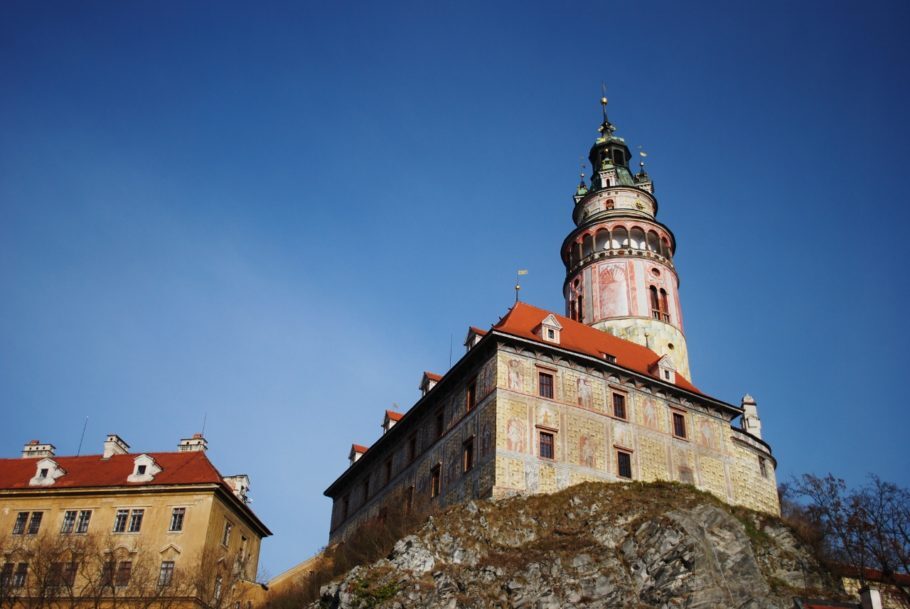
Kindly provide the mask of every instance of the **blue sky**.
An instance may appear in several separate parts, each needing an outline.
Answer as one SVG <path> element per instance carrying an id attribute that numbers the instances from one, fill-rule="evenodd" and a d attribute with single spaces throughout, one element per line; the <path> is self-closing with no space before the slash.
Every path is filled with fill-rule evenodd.
<path id="1" fill-rule="evenodd" d="M 683 311 L 695 384 L 712 395 L 736 403 L 747 390 L 758 399 L 766 438 L 775 447 L 781 480 L 802 472 L 833 473 L 859 484 L 869 472 L 910 487 L 904 388 L 908 366 L 907 184 L 908 4 L 899 2 L 631 3 L 459 3 L 4 2 L 0 8 L 0 362 L 0 456 L 14 456 L 31 437 L 55 443 L 60 454 L 75 454 L 85 417 L 89 418 L 83 453 L 99 451 L 105 433 L 119 433 L 138 451 L 168 450 L 205 423 L 211 457 L 224 474 L 249 473 L 257 511 L 276 533 L 265 545 L 260 569 L 272 576 L 313 553 L 327 541 L 329 504 L 321 493 L 344 468 L 350 442 L 369 443 L 378 438 L 383 408 L 411 406 L 422 370 L 446 371 L 452 342 L 457 358 L 467 325 L 489 326 L 511 306 L 515 269 L 527 267 L 523 299 L 562 312 L 560 243 L 571 228 L 571 195 L 599 122 L 600 82 L 607 82 L 611 119 L 632 147 L 646 148 L 663 221 L 676 233 Z"/>

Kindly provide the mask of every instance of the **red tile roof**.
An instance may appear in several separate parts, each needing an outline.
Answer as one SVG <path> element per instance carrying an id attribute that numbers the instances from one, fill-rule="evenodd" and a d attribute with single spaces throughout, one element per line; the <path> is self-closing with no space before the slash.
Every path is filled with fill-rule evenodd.
<path id="1" fill-rule="evenodd" d="M 101 455 L 79 456 L 55 456 L 50 458 L 66 472 L 51 487 L 38 487 L 50 490 L 58 488 L 123 487 L 196 484 L 206 483 L 221 484 L 223 478 L 202 451 L 148 453 L 162 469 L 150 482 L 127 482 L 127 477 L 133 472 L 134 459 L 142 453 L 115 455 L 105 460 Z M 36 468 L 39 458 L 21 458 L 17 459 L 0 459 L 0 490 L 31 489 L 28 482 L 36 473 Z"/>
<path id="2" fill-rule="evenodd" d="M 424 376 L 428 379 L 432 381 L 437 382 L 442 379 L 442 376 L 431 372 L 425 371 L 423 372 Z"/>
<path id="3" fill-rule="evenodd" d="M 364 453 L 368 450 L 368 447 L 362 445 L 356 444 L 352 444 L 352 452 L 363 454 Z"/>
<path id="4" fill-rule="evenodd" d="M 616 357 L 616 364 L 639 373 L 654 377 L 651 371 L 661 356 L 647 348 L 562 316 L 552 313 L 562 327 L 558 346 L 563 349 L 602 359 L 605 354 Z M 493 330 L 531 340 L 543 344 L 549 344 L 536 333 L 540 324 L 551 312 L 518 301 L 497 324 L 493 326 Z M 675 385 L 685 390 L 701 394 L 701 392 L 678 372 L 675 375 Z"/>
<path id="5" fill-rule="evenodd" d="M 487 334 L 487 330 L 484 330 L 474 326 L 470 326 L 469 328 L 469 332 L 472 332 L 480 336 L 484 336 Z"/>
<path id="6" fill-rule="evenodd" d="M 404 415 L 401 413 L 390 410 L 386 410 L 385 413 L 386 418 L 392 421 L 396 422 L 400 420 Z"/>

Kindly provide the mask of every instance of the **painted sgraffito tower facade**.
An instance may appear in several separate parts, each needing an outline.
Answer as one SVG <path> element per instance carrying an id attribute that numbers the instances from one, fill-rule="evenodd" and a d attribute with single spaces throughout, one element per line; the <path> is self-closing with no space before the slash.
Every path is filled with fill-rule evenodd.
<path id="1" fill-rule="evenodd" d="M 607 117 L 605 96 L 601 101 L 603 109 L 603 121 L 599 128 L 599 135 L 588 155 L 593 170 L 590 186 L 583 179 L 576 191 L 573 218 L 577 228 L 571 232 L 562 245 L 562 256 L 567 272 L 564 288 L 567 317 L 644 346 L 669 359 L 676 371 L 691 379 L 678 290 L 679 282 L 673 262 L 676 244 L 673 233 L 656 219 L 658 206 L 652 182 L 641 162 L 638 172 L 633 175 L 629 166 L 631 155 L 625 140 L 615 134 L 616 128 Z"/>

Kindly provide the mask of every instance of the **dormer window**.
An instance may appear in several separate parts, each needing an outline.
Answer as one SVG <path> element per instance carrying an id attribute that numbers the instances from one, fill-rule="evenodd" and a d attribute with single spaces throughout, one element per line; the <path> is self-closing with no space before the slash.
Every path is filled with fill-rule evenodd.
<path id="1" fill-rule="evenodd" d="M 560 333 L 563 328 L 554 315 L 550 313 L 541 323 L 541 337 L 544 341 L 556 344 L 560 344 Z"/>
<path id="2" fill-rule="evenodd" d="M 147 454 L 141 454 L 134 459 L 134 467 L 133 471 L 127 478 L 127 482 L 149 482 L 153 480 L 156 475 L 162 471 L 162 468 L 155 462 L 154 458 Z"/>
<path id="3" fill-rule="evenodd" d="M 655 365 L 658 378 L 669 383 L 675 383 L 676 379 L 676 374 L 675 367 L 669 355 L 664 355 Z"/>
<path id="4" fill-rule="evenodd" d="M 36 468 L 35 475 L 29 481 L 29 486 L 50 486 L 54 484 L 57 479 L 67 474 L 53 459 L 46 457 L 39 460 L 36 464 Z"/>

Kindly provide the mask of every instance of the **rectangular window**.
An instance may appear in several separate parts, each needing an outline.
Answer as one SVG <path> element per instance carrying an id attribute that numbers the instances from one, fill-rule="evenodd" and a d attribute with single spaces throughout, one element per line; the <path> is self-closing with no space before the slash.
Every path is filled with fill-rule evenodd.
<path id="1" fill-rule="evenodd" d="M 20 535 L 24 533 L 26 524 L 29 516 L 29 512 L 19 512 L 17 515 L 12 532 L 12 534 L 16 535 Z"/>
<path id="2" fill-rule="evenodd" d="M 27 581 L 28 567 L 28 563 L 24 562 L 18 563 L 13 577 L 12 584 L 12 588 L 20 588 L 25 586 Z"/>
<path id="3" fill-rule="evenodd" d="M 541 431 L 539 434 L 539 454 L 541 458 L 550 459 L 555 459 L 554 440 L 554 435 L 553 433 Z"/>
<path id="4" fill-rule="evenodd" d="M 405 509 L 407 514 L 410 514 L 413 508 L 415 490 L 414 486 L 409 486 L 406 491 L 405 502 Z"/>
<path id="5" fill-rule="evenodd" d="M 469 412 L 475 408 L 476 404 L 476 379 L 473 379 L 468 385 L 466 389 L 466 412 Z"/>
<path id="6" fill-rule="evenodd" d="M 444 432 L 444 411 L 440 411 L 436 414 L 435 425 L 435 434 L 436 438 L 440 438 Z"/>
<path id="7" fill-rule="evenodd" d="M 617 393 L 612 393 L 613 409 L 613 413 L 615 417 L 623 419 L 627 419 L 626 404 L 626 399 L 624 395 Z"/>
<path id="8" fill-rule="evenodd" d="M 63 520 L 61 528 L 61 534 L 69 534 L 73 532 L 75 525 L 77 513 L 74 509 L 65 511 Z"/>
<path id="9" fill-rule="evenodd" d="M 59 573 L 59 585 L 71 588 L 74 585 L 77 566 L 76 562 L 70 561 L 71 562 L 62 563 Z"/>
<path id="10" fill-rule="evenodd" d="M 408 462 L 409 463 L 413 462 L 416 457 L 417 451 L 417 439 L 416 434 L 410 437 L 409 439 L 407 452 Z"/>
<path id="11" fill-rule="evenodd" d="M 474 467 L 474 441 L 472 437 L 463 443 L 463 472 L 468 472 Z"/>
<path id="12" fill-rule="evenodd" d="M 242 563 L 246 558 L 248 546 L 248 538 L 244 536 L 241 536 L 241 541 L 239 553 L 239 559 Z"/>
<path id="13" fill-rule="evenodd" d="M 617 451 L 617 472 L 619 477 L 631 479 L 632 477 L 631 454 L 623 451 Z"/>
<path id="14" fill-rule="evenodd" d="M 129 521 L 128 532 L 134 533 L 140 531 L 144 514 L 144 509 L 133 509 L 131 512 Z"/>
<path id="15" fill-rule="evenodd" d="M 0 591 L 4 592 L 9 588 L 12 581 L 13 574 L 14 564 L 10 562 L 8 562 L 3 565 L 2 570 L 0 570 Z"/>
<path id="16" fill-rule="evenodd" d="M 229 521 L 225 521 L 221 542 L 222 546 L 228 546 L 230 541 L 231 532 L 234 525 Z"/>
<path id="17" fill-rule="evenodd" d="M 768 476 L 767 466 L 765 458 L 759 456 L 759 465 L 760 473 L 763 478 L 767 478 Z"/>
<path id="18" fill-rule="evenodd" d="M 78 517 L 75 532 L 78 534 L 86 534 L 88 530 L 92 513 L 92 510 L 80 510 Z"/>
<path id="19" fill-rule="evenodd" d="M 430 490 L 431 498 L 434 498 L 439 496 L 441 492 L 441 466 L 437 464 L 431 470 Z"/>
<path id="20" fill-rule="evenodd" d="M 370 496 L 370 482 L 369 478 L 365 479 L 362 484 L 362 489 L 363 503 L 365 504 L 368 500 Z"/>
<path id="21" fill-rule="evenodd" d="M 108 561 L 103 564 L 101 576 L 101 587 L 109 587 L 113 586 L 114 579 L 114 575 L 116 568 L 116 563 L 112 561 Z"/>
<path id="22" fill-rule="evenodd" d="M 121 533 L 126 531 L 126 527 L 129 514 L 129 510 L 125 509 L 117 509 L 115 517 L 115 521 L 113 529 L 113 532 L 117 533 Z"/>
<path id="23" fill-rule="evenodd" d="M 686 430 L 685 417 L 682 413 L 672 412 L 673 426 L 673 432 L 676 437 L 682 438 L 686 438 Z"/>
<path id="24" fill-rule="evenodd" d="M 172 532 L 178 532 L 183 530 L 184 519 L 185 519 L 186 508 L 182 507 L 176 507 L 172 509 L 172 513 L 168 530 Z"/>
<path id="25" fill-rule="evenodd" d="M 553 375 L 549 373 L 539 372 L 539 396 L 552 399 L 554 396 L 554 392 Z"/>
<path id="26" fill-rule="evenodd" d="M 158 586 L 163 588 L 170 586 L 173 579 L 175 561 L 162 561 L 159 573 Z"/>
<path id="27" fill-rule="evenodd" d="M 389 483 L 392 477 L 392 460 L 390 459 L 385 462 L 384 467 L 384 474 L 385 484 Z"/>
<path id="28" fill-rule="evenodd" d="M 54 588 L 59 587 L 63 585 L 62 577 L 63 564 L 59 562 L 52 562 L 48 567 L 46 578 L 47 587 Z"/>
<path id="29" fill-rule="evenodd" d="M 39 531 L 43 515 L 43 512 L 32 512 L 27 531 L 28 535 L 37 535 Z"/>
<path id="30" fill-rule="evenodd" d="M 118 587 L 124 587 L 130 584 L 132 565 L 132 561 L 121 561 L 118 563 L 114 581 L 114 585 Z"/>
<path id="31" fill-rule="evenodd" d="M 341 520 L 343 521 L 347 519 L 349 511 L 350 495 L 345 495 L 341 500 Z"/>

